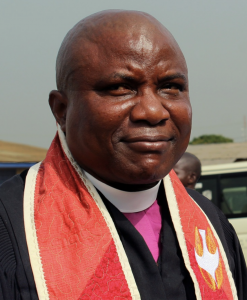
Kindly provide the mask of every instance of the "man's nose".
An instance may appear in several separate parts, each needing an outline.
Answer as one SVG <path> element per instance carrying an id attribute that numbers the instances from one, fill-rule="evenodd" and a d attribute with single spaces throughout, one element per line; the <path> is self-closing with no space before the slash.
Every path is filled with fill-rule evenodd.
<path id="1" fill-rule="evenodd" d="M 146 122 L 153 126 L 158 124 L 170 118 L 170 114 L 168 110 L 163 106 L 165 99 L 162 99 L 159 95 L 152 92 L 150 92 L 142 95 L 138 97 L 138 99 L 134 107 L 132 108 L 130 118 L 132 122 Z"/>

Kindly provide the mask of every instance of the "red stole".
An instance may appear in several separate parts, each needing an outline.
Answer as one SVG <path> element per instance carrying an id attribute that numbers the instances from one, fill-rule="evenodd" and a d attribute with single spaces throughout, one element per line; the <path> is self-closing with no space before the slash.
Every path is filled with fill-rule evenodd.
<path id="1" fill-rule="evenodd" d="M 73 300 L 100 299 L 105 300 L 114 299 L 118 300 L 141 299 L 127 257 L 112 220 L 100 197 L 94 187 L 74 160 L 69 151 L 63 134 L 59 128 L 44 161 L 36 165 L 29 170 L 26 180 L 24 199 L 24 222 L 30 259 L 39 298 L 43 300 Z M 214 229 L 204 213 L 187 193 L 173 171 L 163 179 L 169 208 L 185 264 L 194 282 L 197 299 L 229 299 L 237 299 L 235 287 L 224 250 Z"/>

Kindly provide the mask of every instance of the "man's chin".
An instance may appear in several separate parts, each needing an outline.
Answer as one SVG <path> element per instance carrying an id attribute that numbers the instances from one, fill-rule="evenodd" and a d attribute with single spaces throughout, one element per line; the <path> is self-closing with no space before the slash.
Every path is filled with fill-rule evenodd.
<path id="1" fill-rule="evenodd" d="M 113 184 L 116 185 L 122 185 L 141 186 L 139 185 L 151 186 L 155 185 L 158 181 L 162 179 L 169 173 L 170 169 L 169 167 L 169 170 L 158 170 L 160 171 L 154 170 L 149 170 L 151 169 L 145 170 L 143 169 L 138 172 L 137 171 L 133 172 L 126 172 L 126 170 L 122 172 L 120 176 L 115 176 Z"/>

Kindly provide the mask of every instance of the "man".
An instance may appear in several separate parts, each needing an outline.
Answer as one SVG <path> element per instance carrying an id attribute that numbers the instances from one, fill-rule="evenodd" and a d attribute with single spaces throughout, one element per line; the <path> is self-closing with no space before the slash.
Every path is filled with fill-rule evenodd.
<path id="1" fill-rule="evenodd" d="M 155 299 L 244 299 L 247 294 L 243 284 L 246 279 L 246 268 L 239 243 L 232 228 L 222 214 L 195 192 L 188 195 L 174 172 L 169 172 L 184 152 L 189 141 L 191 125 L 191 107 L 189 101 L 187 67 L 180 49 L 172 36 L 157 20 L 145 13 L 129 11 L 104 11 L 88 17 L 80 22 L 66 35 L 57 56 L 57 91 L 50 92 L 49 103 L 58 125 L 58 133 L 54 139 L 44 161 L 22 174 L 5 183 L 1 188 L 1 245 L 1 295 L 3 299 L 142 299 L 146 300 Z"/>
<path id="2" fill-rule="evenodd" d="M 186 152 L 185 152 L 180 159 L 173 168 L 178 177 L 184 186 L 188 188 L 195 189 L 195 186 L 201 174 L 201 163 L 199 159 L 194 155 L 190 153 Z"/>

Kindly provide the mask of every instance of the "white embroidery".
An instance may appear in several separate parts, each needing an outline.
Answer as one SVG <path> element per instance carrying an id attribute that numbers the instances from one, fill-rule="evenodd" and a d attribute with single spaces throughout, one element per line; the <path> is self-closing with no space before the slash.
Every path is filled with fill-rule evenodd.
<path id="1" fill-rule="evenodd" d="M 213 254 L 211 254 L 208 250 L 206 242 L 206 234 L 205 230 L 203 230 L 199 229 L 199 232 L 202 238 L 203 242 L 203 255 L 201 256 L 198 255 L 195 248 L 195 254 L 196 260 L 199 266 L 210 274 L 214 279 L 217 285 L 217 282 L 215 276 L 215 272 L 219 265 L 219 253 L 218 248 L 216 248 L 216 252 Z"/>

